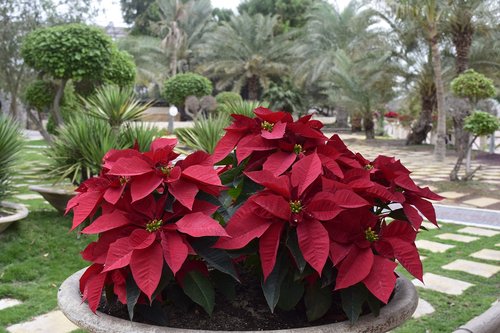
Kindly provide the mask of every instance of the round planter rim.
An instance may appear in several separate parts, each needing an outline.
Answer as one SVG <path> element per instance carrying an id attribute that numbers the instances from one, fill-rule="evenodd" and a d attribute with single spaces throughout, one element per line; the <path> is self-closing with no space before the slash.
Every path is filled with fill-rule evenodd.
<path id="1" fill-rule="evenodd" d="M 74 195 L 77 193 L 73 190 L 65 189 L 66 188 L 57 187 L 57 185 L 31 185 L 27 188 L 32 191 L 38 192 L 42 192 L 58 194 L 67 195 Z"/>
<path id="2" fill-rule="evenodd" d="M 68 319 L 78 326 L 93 333 L 124 332 L 149 333 L 204 333 L 225 332 L 229 331 L 199 330 L 156 326 L 133 322 L 108 315 L 98 311 L 97 314 L 92 313 L 87 304 L 82 301 L 79 289 L 79 280 L 86 267 L 70 276 L 62 283 L 58 293 L 58 301 L 59 307 Z M 410 281 L 403 277 L 399 277 L 396 284 L 394 296 L 388 304 L 380 309 L 380 314 L 376 317 L 372 314 L 361 316 L 353 326 L 348 322 L 343 322 L 299 328 L 276 330 L 254 331 L 231 331 L 229 332 L 252 333 L 262 332 L 273 333 L 321 333 L 334 332 L 339 333 L 386 332 L 400 325 L 411 317 L 417 307 L 418 297 L 416 289 Z"/>
<path id="3" fill-rule="evenodd" d="M 0 224 L 6 223 L 10 223 L 23 219 L 27 216 L 29 212 L 27 208 L 22 204 L 15 203 L 6 201 L 0 201 L 0 206 L 3 207 L 13 209 L 17 211 L 14 214 L 2 217 L 0 217 Z"/>

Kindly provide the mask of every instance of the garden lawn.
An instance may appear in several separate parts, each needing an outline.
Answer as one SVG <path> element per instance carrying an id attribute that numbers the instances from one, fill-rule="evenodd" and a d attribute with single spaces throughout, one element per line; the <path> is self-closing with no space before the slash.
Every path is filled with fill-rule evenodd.
<path id="1" fill-rule="evenodd" d="M 415 319 L 411 319 L 401 327 L 391 332 L 398 333 L 436 333 L 440 332 L 445 333 L 451 332 L 486 310 L 500 297 L 500 272 L 489 278 L 481 277 L 463 272 L 443 269 L 441 267 L 457 259 L 461 259 L 495 265 L 499 264 L 497 262 L 469 257 L 469 254 L 485 249 L 500 250 L 496 245 L 500 243 L 500 235 L 489 237 L 479 237 L 479 239 L 469 243 L 464 243 L 436 238 L 439 233 L 454 233 L 465 226 L 449 224 L 442 224 L 440 229 L 435 229 L 421 232 L 417 239 L 424 239 L 456 246 L 443 253 L 434 253 L 424 250 L 420 250 L 420 254 L 428 258 L 423 261 L 424 273 L 428 272 L 474 284 L 474 286 L 467 289 L 460 296 L 453 296 L 426 289 L 418 288 L 419 297 L 429 302 L 435 309 L 434 313 Z M 398 268 L 398 271 L 410 279 L 414 279 L 402 269 Z"/>
<path id="2" fill-rule="evenodd" d="M 35 194 L 27 189 L 30 184 L 50 184 L 50 181 L 43 176 L 47 173 L 41 169 L 46 165 L 46 159 L 43 153 L 43 148 L 33 148 L 25 147 L 23 153 L 23 163 L 17 170 L 13 184 L 25 184 L 14 188 L 15 193 L 7 200 L 25 204 L 31 212 L 28 217 L 9 226 L 0 236 L 0 298 L 12 298 L 20 300 L 23 304 L 0 311 L 0 333 L 6 333 L 6 327 L 16 323 L 26 321 L 35 316 L 49 312 L 57 308 L 57 290 L 63 280 L 74 272 L 86 266 L 79 254 L 92 239 L 84 236 L 78 241 L 75 233 L 68 233 L 71 226 L 71 217 L 62 217 L 49 205 L 42 199 L 23 200 L 14 196 L 20 194 Z M 43 141 L 30 141 L 29 146 L 40 146 L 45 145 Z"/>

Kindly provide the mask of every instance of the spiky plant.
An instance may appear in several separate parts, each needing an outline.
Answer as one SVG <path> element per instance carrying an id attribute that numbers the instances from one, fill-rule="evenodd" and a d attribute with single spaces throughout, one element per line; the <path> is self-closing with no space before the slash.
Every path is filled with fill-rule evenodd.
<path id="1" fill-rule="evenodd" d="M 180 142 L 181 142 L 190 148 L 197 150 L 202 150 L 209 153 L 213 153 L 216 145 L 220 139 L 224 134 L 224 128 L 229 125 L 230 121 L 228 116 L 224 114 L 219 114 L 215 116 L 211 115 L 199 118 L 194 123 L 194 127 L 190 128 L 179 128 L 175 130 L 175 133 Z"/>
<path id="2" fill-rule="evenodd" d="M 119 142 L 121 148 L 132 148 L 137 141 L 138 149 L 141 151 L 147 151 L 150 147 L 151 142 L 156 138 L 160 137 L 166 134 L 166 131 L 151 125 L 143 123 L 136 123 L 132 124 L 126 123 L 121 129 Z"/>
<path id="3" fill-rule="evenodd" d="M 146 111 L 150 104 L 141 104 L 141 102 L 133 96 L 133 92 L 131 88 L 122 88 L 112 85 L 107 85 L 98 89 L 94 95 L 84 100 L 85 107 L 89 115 L 104 120 L 109 123 L 115 134 L 119 133 L 119 128 L 124 122 L 138 120 L 142 114 Z"/>
<path id="4" fill-rule="evenodd" d="M 219 112 L 227 115 L 236 114 L 242 115 L 253 118 L 255 115 L 253 111 L 259 106 L 268 107 L 269 104 L 266 102 L 253 101 L 243 100 L 231 100 L 233 101 L 228 101 L 220 105 L 217 109 Z"/>
<path id="5" fill-rule="evenodd" d="M 23 141 L 18 123 L 5 116 L 0 113 L 0 202 L 9 194 L 10 188 L 10 183 L 13 173 L 13 169 L 19 159 L 22 146 L 23 146 Z"/>

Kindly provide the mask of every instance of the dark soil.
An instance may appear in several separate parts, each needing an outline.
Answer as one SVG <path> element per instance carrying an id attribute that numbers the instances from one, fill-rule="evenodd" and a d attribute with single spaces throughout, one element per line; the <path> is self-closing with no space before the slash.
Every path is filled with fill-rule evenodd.
<path id="1" fill-rule="evenodd" d="M 347 319 L 340 306 L 340 299 L 335 299 L 329 312 L 322 318 L 313 322 L 309 322 L 306 317 L 304 304 L 300 301 L 295 310 L 285 312 L 276 308 L 274 315 L 270 311 L 260 288 L 260 282 L 257 278 L 242 277 L 242 284 L 238 284 L 236 288 L 236 298 L 230 301 L 220 294 L 216 294 L 217 303 L 211 317 L 200 307 L 193 305 L 187 310 L 181 307 L 177 307 L 171 304 L 162 307 L 169 327 L 222 331 L 245 330 L 266 330 L 296 328 L 313 326 L 343 321 Z M 129 320 L 125 305 L 101 308 L 100 311 Z M 134 321 L 150 324 L 155 324 L 136 313 Z"/>

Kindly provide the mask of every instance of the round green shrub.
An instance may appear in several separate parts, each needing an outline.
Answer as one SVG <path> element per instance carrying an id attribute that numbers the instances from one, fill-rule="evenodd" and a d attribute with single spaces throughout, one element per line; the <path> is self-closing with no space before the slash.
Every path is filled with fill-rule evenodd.
<path id="1" fill-rule="evenodd" d="M 492 80 L 488 78 L 484 75 L 473 70 L 474 69 L 469 69 L 464 72 L 454 79 L 451 83 L 451 89 L 453 94 L 458 97 L 464 98 L 468 98 L 476 102 L 481 99 L 493 97 L 497 94 Z"/>
<path id="2" fill-rule="evenodd" d="M 56 85 L 52 82 L 43 80 L 35 80 L 28 85 L 25 89 L 23 93 L 23 100 L 25 104 L 39 112 L 47 111 L 51 106 L 57 89 Z"/>
<path id="3" fill-rule="evenodd" d="M 101 79 L 105 69 L 109 66 L 111 58 L 112 40 L 102 30 L 81 24 L 70 24 L 38 29 L 26 36 L 21 47 L 21 53 L 27 65 L 35 69 L 49 74 L 55 78 L 79 80 L 86 78 L 91 78 L 97 80 Z"/>
<path id="4" fill-rule="evenodd" d="M 211 81 L 200 75 L 193 73 L 184 73 L 182 74 L 178 74 L 165 81 L 163 88 L 162 95 L 170 104 L 183 107 L 186 98 L 191 95 L 199 97 L 211 95 L 213 87 Z"/>
<path id="5" fill-rule="evenodd" d="M 122 88 L 125 87 L 130 87 L 134 84 L 136 75 L 136 66 L 134 62 L 133 58 L 128 52 L 120 50 L 114 47 L 111 53 L 111 63 L 106 69 L 104 73 L 104 81 L 109 84 L 114 84 Z"/>
<path id="6" fill-rule="evenodd" d="M 215 98 L 218 104 L 224 104 L 238 102 L 242 100 L 242 99 L 241 95 L 235 92 L 228 91 L 224 91 L 217 94 Z"/>
<path id="7" fill-rule="evenodd" d="M 493 133 L 500 128 L 500 123 L 499 119 L 495 116 L 486 112 L 476 111 L 465 118 L 464 129 L 473 134 L 477 136 L 485 136 Z"/>

